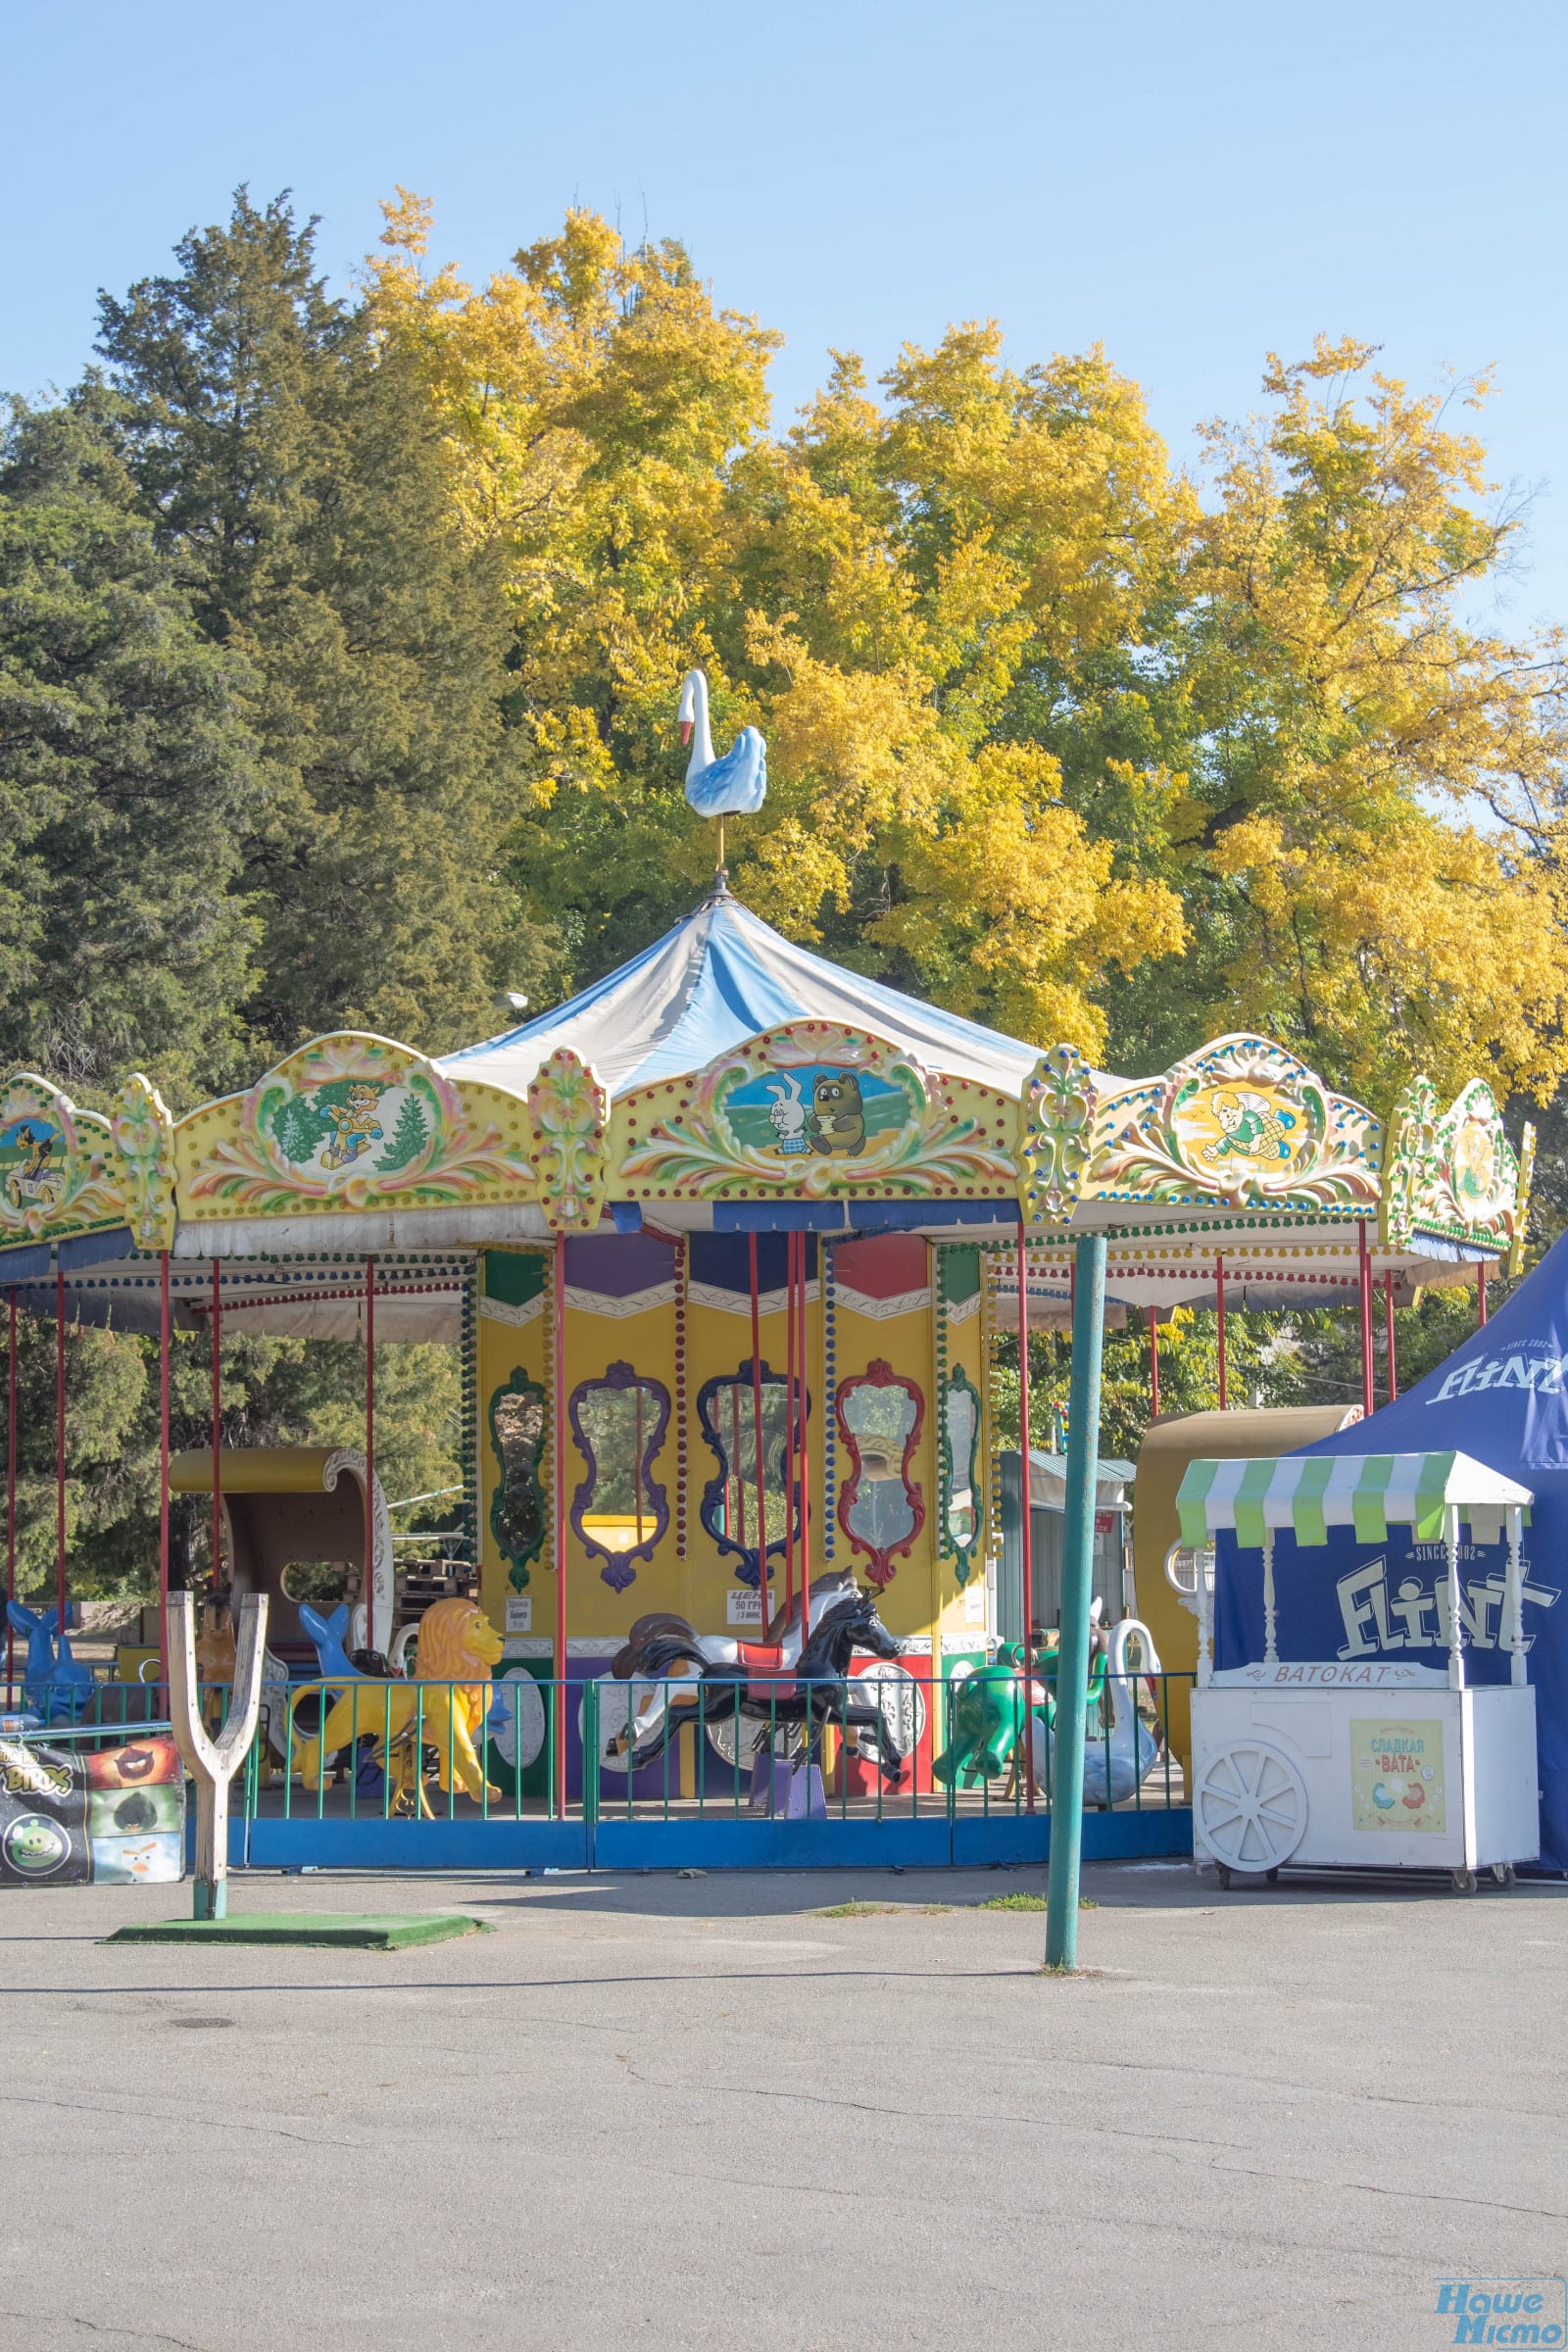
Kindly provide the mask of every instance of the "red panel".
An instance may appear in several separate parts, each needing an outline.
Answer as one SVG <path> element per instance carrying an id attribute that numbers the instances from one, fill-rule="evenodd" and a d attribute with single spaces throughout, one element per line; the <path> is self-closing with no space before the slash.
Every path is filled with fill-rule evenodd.
<path id="1" fill-rule="evenodd" d="M 897 1234 L 865 1238 L 841 1246 L 835 1253 L 836 1278 L 841 1284 L 880 1299 L 925 1288 L 929 1277 L 926 1240 L 918 1235 Z"/>

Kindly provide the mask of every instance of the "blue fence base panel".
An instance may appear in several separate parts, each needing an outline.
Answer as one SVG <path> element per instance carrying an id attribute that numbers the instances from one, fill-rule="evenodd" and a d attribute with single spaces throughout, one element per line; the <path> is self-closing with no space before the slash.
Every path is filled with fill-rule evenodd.
<path id="1" fill-rule="evenodd" d="M 261 1817 L 230 1822 L 231 1868 L 462 1872 L 543 1870 L 933 1868 L 1045 1864 L 1050 1854 L 1051 1815 L 834 1821 L 657 1819 L 652 1821 L 337 1819 Z M 1081 1848 L 1085 1861 L 1191 1855 L 1192 1811 L 1175 1809 L 1084 1815 Z"/>

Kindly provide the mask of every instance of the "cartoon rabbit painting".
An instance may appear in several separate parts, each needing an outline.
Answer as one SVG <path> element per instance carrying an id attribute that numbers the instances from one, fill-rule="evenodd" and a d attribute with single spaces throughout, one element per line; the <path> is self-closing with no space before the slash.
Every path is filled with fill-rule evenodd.
<path id="1" fill-rule="evenodd" d="M 808 1115 L 799 1079 L 791 1073 L 785 1073 L 781 1078 L 770 1083 L 766 1091 L 773 1099 L 767 1113 L 775 1132 L 779 1152 L 784 1154 L 802 1154 L 808 1151 L 807 1132 Z"/>

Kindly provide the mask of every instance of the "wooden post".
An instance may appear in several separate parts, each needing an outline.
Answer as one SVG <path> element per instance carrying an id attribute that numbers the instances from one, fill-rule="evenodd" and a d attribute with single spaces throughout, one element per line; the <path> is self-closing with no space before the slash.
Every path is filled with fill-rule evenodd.
<path id="1" fill-rule="evenodd" d="M 229 1784 L 255 1739 L 259 1715 L 268 1606 L 267 1594 L 245 1594 L 240 1605 L 235 1663 L 228 1717 L 216 1740 L 208 1735 L 201 1720 L 201 1694 L 195 1657 L 195 1614 L 191 1592 L 181 1591 L 168 1595 L 165 1636 L 170 1660 L 172 1723 L 179 1753 L 195 1783 L 197 1802 L 196 1860 L 192 1916 L 201 1921 L 226 1917 Z"/>
<path id="2" fill-rule="evenodd" d="M 1385 1278 L 1385 1313 L 1388 1365 L 1388 1390 L 1389 1401 L 1394 1401 L 1397 1396 L 1395 1308 L 1393 1295 L 1394 1277 L 1391 1271 Z"/>
<path id="3" fill-rule="evenodd" d="M 1477 1329 L 1485 1327 L 1488 1319 L 1488 1308 L 1487 1288 L 1488 1262 L 1484 1259 L 1478 1262 L 1476 1270 L 1477 1303 Z"/>
<path id="4" fill-rule="evenodd" d="M 1228 1409 L 1226 1343 L 1226 1317 L 1223 1256 L 1219 1253 L 1216 1257 L 1216 1280 L 1218 1406 L 1220 1410 Z"/>
<path id="5" fill-rule="evenodd" d="M 1149 1310 L 1151 1390 L 1152 1419 L 1158 1419 L 1160 1411 L 1158 1340 L 1157 1335 L 1157 1306 L 1152 1305 Z"/>

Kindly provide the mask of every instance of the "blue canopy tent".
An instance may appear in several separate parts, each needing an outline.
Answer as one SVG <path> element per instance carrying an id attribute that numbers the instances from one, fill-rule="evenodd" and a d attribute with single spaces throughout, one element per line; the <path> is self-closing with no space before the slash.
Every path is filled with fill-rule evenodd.
<path id="1" fill-rule="evenodd" d="M 1529 1681 L 1537 1688 L 1543 1868 L 1568 1873 L 1568 1604 L 1563 1595 L 1568 1548 L 1568 1240 L 1565 1235 L 1501 1309 L 1427 1378 L 1370 1418 L 1301 1450 L 1302 1454 L 1366 1457 L 1456 1449 L 1515 1479 L 1536 1496 L 1524 1537 L 1523 1629 Z M 1328 1527 L 1323 1544 L 1299 1544 L 1287 1529 L 1276 1540 L 1277 1645 L 1281 1660 L 1387 1659 L 1442 1668 L 1446 1658 L 1441 1590 L 1447 1574 L 1444 1544 L 1392 1520 L 1375 1542 L 1351 1528 Z M 1503 1531 L 1480 1521 L 1460 1546 L 1461 1608 L 1467 1680 L 1476 1685 L 1507 1682 Z M 1216 1540 L 1214 1664 L 1220 1669 L 1261 1654 L 1261 1592 L 1254 1555 L 1239 1550 L 1235 1535 L 1220 1531 Z"/>

